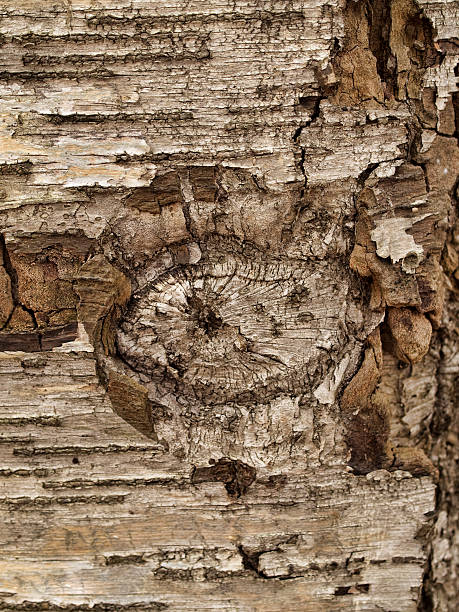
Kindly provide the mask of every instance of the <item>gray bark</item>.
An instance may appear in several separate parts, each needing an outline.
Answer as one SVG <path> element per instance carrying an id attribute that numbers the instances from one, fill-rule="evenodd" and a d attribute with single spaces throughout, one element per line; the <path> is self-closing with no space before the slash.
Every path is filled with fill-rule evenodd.
<path id="1" fill-rule="evenodd" d="M 196 0 L 25 1 L 18 7 L 0 0 L 0 229 L 0 443 L 0 610 L 323 610 L 450 611 L 457 609 L 457 446 L 459 226 L 457 221 L 459 9 L 458 0 L 326 0 L 203 2 Z"/>

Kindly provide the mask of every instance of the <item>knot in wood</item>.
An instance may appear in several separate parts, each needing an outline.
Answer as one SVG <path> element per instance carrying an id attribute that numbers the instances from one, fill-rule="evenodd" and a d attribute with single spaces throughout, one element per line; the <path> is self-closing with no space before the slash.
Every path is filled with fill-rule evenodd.
<path id="1" fill-rule="evenodd" d="M 338 343 L 340 312 L 343 306 L 346 284 L 338 286 L 334 280 L 330 295 L 337 296 L 324 312 L 323 304 L 315 298 L 333 281 L 324 279 L 324 270 L 315 269 L 312 264 L 273 261 L 262 263 L 252 261 L 241 256 L 219 256 L 196 265 L 180 266 L 162 275 L 134 295 L 117 334 L 118 350 L 123 359 L 136 371 L 147 375 L 158 385 L 186 398 L 219 403 L 232 400 L 251 401 L 253 392 L 261 399 L 304 386 L 307 375 L 319 367 L 324 348 L 330 349 Z"/>

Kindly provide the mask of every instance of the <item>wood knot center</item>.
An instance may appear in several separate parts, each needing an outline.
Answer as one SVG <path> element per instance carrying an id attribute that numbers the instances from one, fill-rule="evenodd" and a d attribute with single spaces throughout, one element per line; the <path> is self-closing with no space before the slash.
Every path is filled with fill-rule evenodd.
<path id="1" fill-rule="evenodd" d="M 324 293 L 324 275 L 312 266 L 299 265 L 295 262 L 254 262 L 242 257 L 219 255 L 197 265 L 179 266 L 159 276 L 133 296 L 117 333 L 117 344 L 120 355 L 134 370 L 148 376 L 158 388 L 164 388 L 164 392 L 203 402 L 217 403 L 236 400 L 250 403 L 252 393 L 269 396 L 303 387 L 308 375 L 320 365 L 324 347 L 327 351 L 339 343 L 339 323 L 346 286 L 342 285 L 342 294 L 323 311 L 323 306 L 313 297 Z M 337 283 L 335 277 L 328 282 Z M 321 328 L 316 322 L 321 319 Z"/>
<path id="2" fill-rule="evenodd" d="M 197 296 L 192 296 L 189 301 L 190 306 L 195 312 L 197 326 L 204 330 L 207 335 L 211 337 L 224 325 L 222 318 L 220 317 L 210 305 L 206 304 Z"/>

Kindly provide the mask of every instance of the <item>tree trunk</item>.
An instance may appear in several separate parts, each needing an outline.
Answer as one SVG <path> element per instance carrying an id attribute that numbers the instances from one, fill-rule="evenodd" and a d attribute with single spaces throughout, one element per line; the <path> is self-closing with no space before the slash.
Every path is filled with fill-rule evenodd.
<path id="1" fill-rule="evenodd" d="M 457 220 L 459 5 L 458 0 L 237 0 L 230 2 L 190 0 L 74 0 L 1 2 L 0 285 L 0 393 L 1 449 L 0 610 L 212 610 L 245 611 L 457 610 L 457 459 L 459 224 Z"/>

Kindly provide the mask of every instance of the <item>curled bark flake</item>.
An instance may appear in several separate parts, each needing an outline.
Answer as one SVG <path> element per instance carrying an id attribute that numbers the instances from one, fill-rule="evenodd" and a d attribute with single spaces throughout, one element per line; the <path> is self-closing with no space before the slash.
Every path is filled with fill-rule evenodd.
<path id="1" fill-rule="evenodd" d="M 93 342 L 97 342 L 100 336 L 107 354 L 113 347 L 113 342 L 109 339 L 114 330 L 109 320 L 105 322 L 106 317 L 115 309 L 119 314 L 119 309 L 126 304 L 130 296 L 131 290 L 130 282 L 125 275 L 107 261 L 103 255 L 95 255 L 83 264 L 78 274 L 76 286 L 76 290 L 80 298 L 78 309 L 78 319 L 84 323 L 86 331 Z M 117 314 L 112 321 L 117 320 Z"/>
<path id="2" fill-rule="evenodd" d="M 408 309 L 389 308 L 387 314 L 387 322 L 393 341 L 393 348 L 396 356 L 402 361 L 409 363 L 415 363 L 421 361 L 428 351 L 432 334 L 432 326 L 426 316 L 421 313 Z"/>
<path id="3" fill-rule="evenodd" d="M 430 476 L 436 481 L 438 481 L 439 472 L 432 462 L 421 448 L 413 447 L 397 447 L 394 451 L 394 460 L 391 469 L 407 471 L 416 477 L 426 476 Z"/>
<path id="4" fill-rule="evenodd" d="M 153 434 L 153 429 L 151 421 L 151 408 L 146 389 L 134 379 L 111 370 L 108 374 L 108 382 L 107 391 L 115 412 L 139 431 L 151 437 Z"/>

